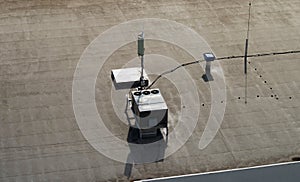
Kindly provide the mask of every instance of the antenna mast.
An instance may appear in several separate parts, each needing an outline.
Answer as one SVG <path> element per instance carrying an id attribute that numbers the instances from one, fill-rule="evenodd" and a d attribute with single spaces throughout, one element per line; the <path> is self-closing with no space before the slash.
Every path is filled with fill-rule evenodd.
<path id="1" fill-rule="evenodd" d="M 144 32 L 141 32 L 138 36 L 138 56 L 140 56 L 141 60 L 141 69 L 140 84 L 141 89 L 142 89 L 146 86 L 146 82 L 145 82 L 143 73 L 144 71 L 144 49 L 145 51 L 144 46 Z"/>
<path id="2" fill-rule="evenodd" d="M 244 68 L 245 80 L 245 104 L 247 104 L 247 59 L 248 55 L 247 57 L 248 51 L 248 42 L 249 38 L 250 26 L 251 10 L 251 2 L 249 2 L 249 6 L 248 21 L 247 34 L 245 46 L 244 64 Z"/>

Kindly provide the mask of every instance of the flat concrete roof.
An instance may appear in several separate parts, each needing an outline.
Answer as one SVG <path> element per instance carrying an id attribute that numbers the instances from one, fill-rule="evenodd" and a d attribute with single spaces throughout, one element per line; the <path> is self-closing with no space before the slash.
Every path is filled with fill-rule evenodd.
<path id="1" fill-rule="evenodd" d="M 199 116 L 196 126 L 188 140 L 174 153 L 162 161 L 148 164 L 126 164 L 111 159 L 98 152 L 86 139 L 76 122 L 72 99 L 72 86 L 75 70 L 81 56 L 93 40 L 113 26 L 130 20 L 142 18 L 157 18 L 171 20 L 191 28 L 205 40 L 217 58 L 244 54 L 248 14 L 248 2 L 233 0 L 202 0 L 180 1 L 171 0 L 141 1 L 126 0 L 122 1 L 105 0 L 101 1 L 70 0 L 32 1 L 10 1 L 0 0 L 0 149 L 0 181 L 126 181 L 221 170 L 291 161 L 293 157 L 300 156 L 300 66 L 299 62 L 300 54 L 289 54 L 249 58 L 248 75 L 248 104 L 244 103 L 245 85 L 243 65 L 243 59 L 214 60 L 212 67 L 216 68 L 216 63 L 220 64 L 224 74 L 226 83 L 226 107 L 221 126 L 211 143 L 205 149 L 199 149 L 199 142 L 207 123 L 213 103 L 211 99 L 211 85 L 201 78 L 205 71 L 198 65 L 188 65 L 169 74 L 180 86 L 192 81 L 197 91 L 199 103 Z M 285 0 L 277 1 L 267 0 L 252 2 L 249 47 L 249 54 L 300 50 L 300 0 Z M 136 41 L 122 46 L 110 55 L 97 76 L 95 87 L 95 98 L 97 109 L 109 131 L 121 140 L 126 142 L 129 126 L 121 120 L 124 114 L 124 107 L 117 113 L 113 108 L 111 90 L 113 86 L 110 77 L 110 70 L 120 68 L 136 58 Z M 145 30 L 145 63 L 167 58 L 151 56 L 149 55 L 161 55 L 175 60 L 180 64 L 196 60 L 187 51 L 199 48 L 205 45 L 194 43 L 185 50 L 179 46 L 159 40 L 147 40 L 148 33 L 165 26 L 159 24 Z M 155 85 L 161 92 L 169 108 L 169 125 L 171 133 L 179 122 L 178 113 L 185 109 L 181 104 L 181 95 L 188 98 L 193 92 L 183 88 L 181 93 L 170 79 L 162 77 Z M 119 40 L 128 39 L 128 31 L 105 39 L 105 46 L 115 45 Z M 180 30 L 169 25 L 168 31 L 162 32 L 165 37 Z M 101 137 L 99 143 L 108 146 L 111 138 Z M 187 41 L 186 37 L 178 35 L 173 37 L 179 42 Z M 149 72 L 146 64 L 146 70 L 151 81 L 157 76 Z M 178 73 L 184 70 L 190 75 L 189 79 Z M 93 128 L 88 123 L 89 110 L 87 112 L 86 128 Z M 137 33 L 132 29 L 132 36 L 136 39 Z M 165 66 L 161 60 L 158 68 Z M 111 50 L 101 49 L 105 53 Z M 181 136 L 177 137 L 179 144 Z M 100 60 L 101 54 L 95 62 Z M 94 69 L 90 66 L 86 70 Z"/>

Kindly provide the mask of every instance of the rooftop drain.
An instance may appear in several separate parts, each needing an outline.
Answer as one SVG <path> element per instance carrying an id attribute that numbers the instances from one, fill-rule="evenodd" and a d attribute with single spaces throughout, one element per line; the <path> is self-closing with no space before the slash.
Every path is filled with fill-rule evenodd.
<path id="1" fill-rule="evenodd" d="M 293 161 L 300 161 L 300 157 L 298 155 L 297 157 L 293 157 L 292 160 Z"/>

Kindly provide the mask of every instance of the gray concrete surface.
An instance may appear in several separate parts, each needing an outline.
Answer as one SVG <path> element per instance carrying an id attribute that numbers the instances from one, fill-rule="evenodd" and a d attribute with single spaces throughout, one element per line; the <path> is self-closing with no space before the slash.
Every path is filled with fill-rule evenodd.
<path id="1" fill-rule="evenodd" d="M 198 144 L 206 123 L 210 109 L 210 87 L 200 78 L 204 71 L 192 65 L 185 68 L 191 74 L 199 90 L 199 100 L 205 105 L 200 107 L 200 116 L 196 130 L 185 145 L 173 155 L 158 163 L 134 165 L 129 178 L 124 175 L 125 164 L 108 159 L 90 146 L 81 133 L 75 120 L 72 105 L 72 81 L 75 68 L 83 51 L 98 35 L 114 25 L 133 19 L 142 18 L 162 18 L 176 21 L 192 28 L 205 38 L 217 57 L 236 55 L 242 55 L 246 33 L 248 2 L 233 0 L 201 0 L 179 1 L 172 0 L 142 1 L 132 1 L 128 0 L 116 1 L 52 0 L 10 1 L 0 0 L 0 150 L 0 181 L 116 181 L 151 178 L 267 164 L 290 161 L 292 157 L 300 155 L 300 73 L 299 54 L 262 57 L 249 59 L 250 63 L 248 79 L 248 105 L 243 102 L 244 90 L 243 61 L 239 59 L 225 60 L 221 63 L 226 78 L 227 90 L 227 103 L 224 121 L 217 135 L 209 146 L 203 150 L 198 150 Z M 263 0 L 253 2 L 249 54 L 291 50 L 300 50 L 300 2 L 296 0 L 275 1 Z M 136 45 L 132 43 L 121 48 L 111 56 L 99 73 L 96 86 L 96 98 L 98 109 L 104 118 L 107 127 L 121 139 L 126 139 L 128 127 L 120 122 L 115 113 L 110 109 L 111 101 L 107 91 L 111 90 L 110 70 L 119 68 L 128 61 L 136 57 Z M 151 53 L 160 54 L 171 57 L 181 63 L 192 61 L 191 56 L 176 46 L 157 41 L 146 41 L 146 54 Z M 176 117 L 179 106 L 180 98 L 173 84 L 166 79 L 162 79 L 155 85 L 163 91 L 163 95 L 170 109 L 170 114 Z M 278 100 L 271 96 L 278 95 Z"/>

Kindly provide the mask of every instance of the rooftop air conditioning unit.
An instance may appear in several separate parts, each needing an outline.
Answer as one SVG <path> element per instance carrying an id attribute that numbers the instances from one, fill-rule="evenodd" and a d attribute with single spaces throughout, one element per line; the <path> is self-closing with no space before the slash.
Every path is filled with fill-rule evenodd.
<path id="1" fill-rule="evenodd" d="M 146 90 L 131 91 L 132 103 L 132 110 L 136 117 L 136 124 L 137 126 L 140 130 L 140 136 L 141 138 L 150 137 L 156 136 L 157 134 L 158 129 L 162 128 L 166 128 L 168 131 L 167 127 L 168 123 L 168 108 L 164 99 L 162 95 L 161 94 L 159 89 L 150 89 Z"/>

